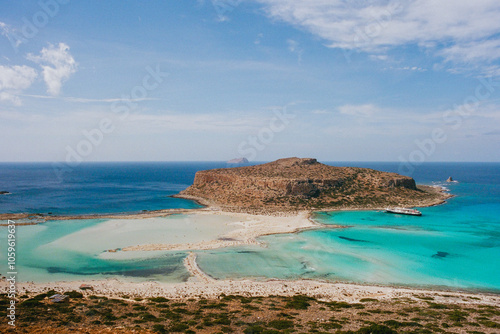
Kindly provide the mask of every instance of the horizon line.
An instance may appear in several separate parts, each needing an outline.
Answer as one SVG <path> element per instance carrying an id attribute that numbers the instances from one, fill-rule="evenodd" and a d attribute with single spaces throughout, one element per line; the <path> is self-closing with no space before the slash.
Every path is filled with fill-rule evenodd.
<path id="1" fill-rule="evenodd" d="M 97 163 L 157 163 L 180 162 L 189 163 L 187 162 L 196 163 L 208 162 L 219 163 L 227 163 L 229 160 L 95 160 L 91 161 L 83 161 L 76 164 L 63 161 L 0 161 L 0 164 L 30 163 L 59 164 L 65 164 L 78 167 L 77 166 L 82 164 Z M 320 162 L 325 162 L 348 163 L 354 162 L 361 163 L 405 163 L 400 161 L 378 160 L 322 160 L 316 159 Z M 417 166 L 422 164 L 437 163 L 500 163 L 500 161 L 456 161 L 446 160 L 444 161 L 427 161 L 415 164 Z M 248 164 L 261 163 L 266 163 L 278 160 L 279 159 L 269 160 L 249 161 Z M 234 165 L 244 165 L 235 163 Z"/>

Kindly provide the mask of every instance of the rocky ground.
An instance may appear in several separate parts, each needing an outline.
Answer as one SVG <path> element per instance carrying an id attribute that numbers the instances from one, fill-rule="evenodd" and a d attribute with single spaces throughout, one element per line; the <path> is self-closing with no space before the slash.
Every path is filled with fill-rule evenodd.
<path id="1" fill-rule="evenodd" d="M 418 187 L 412 178 L 405 176 L 363 168 L 349 167 L 335 167 L 322 164 L 313 159 L 287 158 L 260 165 L 243 167 L 210 170 L 197 172 L 193 184 L 176 196 L 196 200 L 204 204 L 221 208 L 227 211 L 238 211 L 254 213 L 263 213 L 276 211 L 345 209 L 352 208 L 374 209 L 389 206 L 429 206 L 441 203 L 449 196 L 431 187 Z"/>
<path id="2" fill-rule="evenodd" d="M 66 292 L 70 297 L 67 302 L 55 304 L 50 302 L 48 298 L 54 291 L 44 293 L 24 295 L 18 300 L 15 330 L 7 324 L 6 309 L 9 302 L 6 295 L 0 295 L 0 332 L 5 333 L 246 333 L 276 334 L 281 333 L 468 333 L 472 334 L 487 333 L 498 333 L 500 329 L 500 310 L 498 306 L 483 304 L 474 297 L 463 297 L 458 303 L 455 295 L 449 300 L 416 293 L 410 297 L 381 300 L 370 298 L 362 298 L 356 302 L 324 301 L 302 295 L 289 296 L 247 297 L 239 295 L 220 296 L 216 298 L 172 299 L 161 297 L 143 298 L 124 295 L 112 298 L 91 294 L 84 295 L 77 291 Z"/>

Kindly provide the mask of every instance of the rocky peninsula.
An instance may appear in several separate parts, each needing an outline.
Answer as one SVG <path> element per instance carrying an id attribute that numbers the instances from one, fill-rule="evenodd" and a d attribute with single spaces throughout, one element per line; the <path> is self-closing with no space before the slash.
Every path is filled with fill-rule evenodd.
<path id="1" fill-rule="evenodd" d="M 200 203 L 230 211 L 255 213 L 270 212 L 282 212 L 304 210 L 367 209 L 376 209 L 388 206 L 429 206 L 441 203 L 450 196 L 430 186 L 417 186 L 413 178 L 393 173 L 364 168 L 350 167 L 336 167 L 323 164 L 312 158 L 285 158 L 261 165 L 200 171 L 196 173 L 194 183 L 185 190 L 179 193 L 176 197 L 198 200 Z"/>

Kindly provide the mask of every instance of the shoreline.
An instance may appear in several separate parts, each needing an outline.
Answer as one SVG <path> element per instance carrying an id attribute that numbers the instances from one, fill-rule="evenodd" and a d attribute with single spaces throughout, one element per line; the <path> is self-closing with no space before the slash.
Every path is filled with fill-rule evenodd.
<path id="1" fill-rule="evenodd" d="M 305 211 L 312 215 L 315 212 L 326 211 L 330 212 L 335 211 L 359 211 L 382 210 L 387 206 L 349 206 L 317 208 L 293 209 L 289 209 L 270 207 L 259 209 L 255 209 L 239 207 L 222 206 L 204 198 L 198 196 L 174 194 L 168 197 L 179 198 L 190 200 L 202 206 L 201 208 L 185 209 L 166 209 L 138 212 L 133 213 L 129 212 L 101 214 L 63 215 L 58 215 L 35 213 L 0 213 L 0 221 L 5 220 L 21 220 L 15 224 L 19 226 L 28 225 L 35 225 L 49 221 L 60 220 L 110 219 L 137 219 L 146 218 L 163 217 L 175 214 L 207 212 L 214 212 L 237 213 L 261 216 L 290 217 Z M 424 185 L 417 185 L 418 188 L 423 188 L 442 195 L 440 199 L 433 199 L 417 202 L 408 206 L 417 207 L 430 207 L 445 204 L 448 199 L 455 197 L 440 186 Z M 7 224 L 3 223 L 0 226 L 7 226 Z"/>

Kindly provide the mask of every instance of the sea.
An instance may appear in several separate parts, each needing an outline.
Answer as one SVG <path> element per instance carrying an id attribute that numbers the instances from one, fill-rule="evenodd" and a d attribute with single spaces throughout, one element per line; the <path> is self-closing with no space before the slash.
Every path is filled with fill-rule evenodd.
<path id="1" fill-rule="evenodd" d="M 262 244 L 196 252 L 200 268 L 216 279 L 314 279 L 336 282 L 494 292 L 500 294 L 500 163 L 423 163 L 402 173 L 414 178 L 420 184 L 439 186 L 455 196 L 442 205 L 418 209 L 424 214 L 420 217 L 396 215 L 374 210 L 368 211 L 314 212 L 313 219 L 326 227 L 320 229 L 261 237 Z M 165 241 L 194 242 L 215 237 L 227 231 L 228 218 L 205 220 L 189 213 L 164 217 L 132 220 L 118 219 L 79 219 L 63 221 L 55 220 L 36 225 L 17 226 L 15 263 L 19 281 L 45 282 L 67 280 L 86 280 L 115 278 L 126 281 L 184 282 L 190 275 L 182 265 L 187 253 L 182 251 L 128 252 L 102 252 L 108 248 L 119 250 L 121 246 Z M 0 163 L 0 191 L 9 191 L 8 195 L 0 195 L 0 213 L 39 213 L 47 215 L 72 215 L 114 213 L 130 213 L 173 208 L 193 209 L 201 206 L 192 201 L 170 197 L 189 186 L 198 170 L 231 167 L 224 162 L 119 162 L 113 163 L 83 163 L 61 172 L 51 163 Z M 396 162 L 323 162 L 330 165 L 363 167 L 391 172 L 401 172 L 402 166 Z M 0 229 L 0 277 L 8 272 L 7 245 L 9 230 L 3 225 Z M 458 182 L 444 182 L 450 176 Z M 330 228 L 340 224 L 343 228 Z"/>

